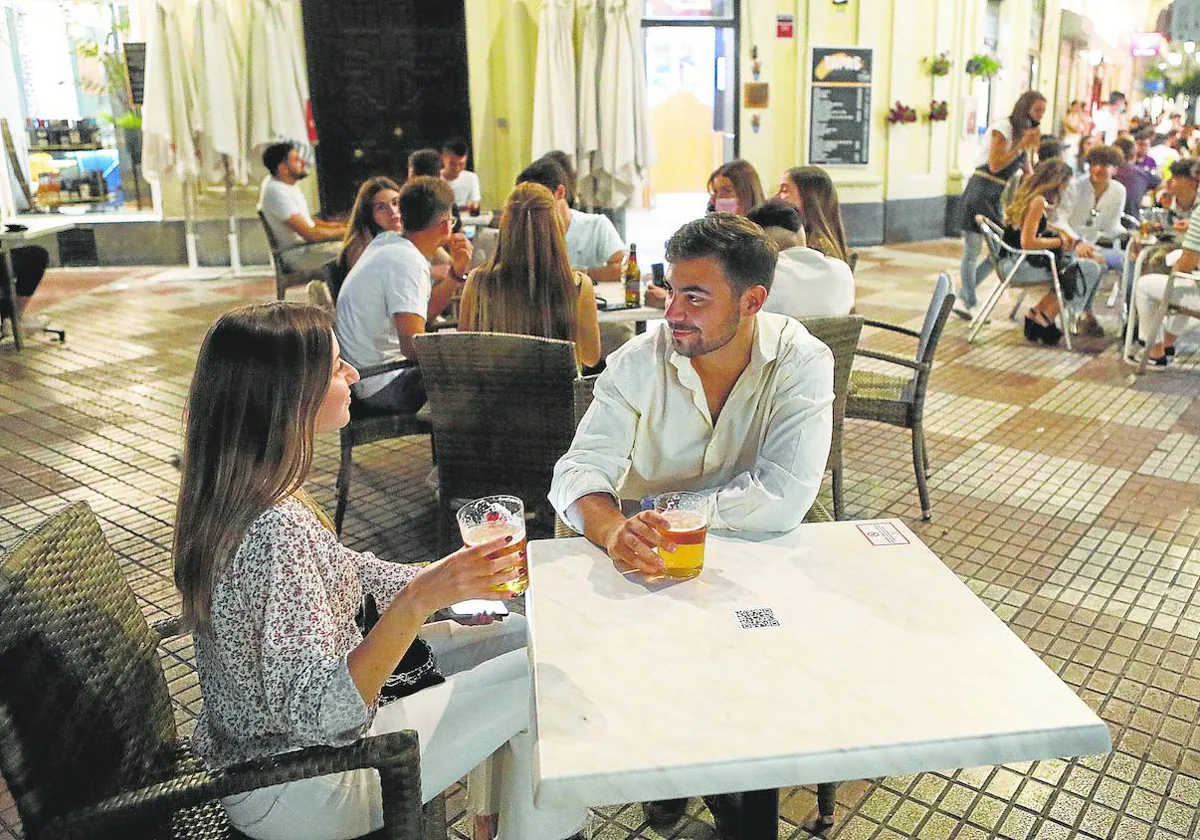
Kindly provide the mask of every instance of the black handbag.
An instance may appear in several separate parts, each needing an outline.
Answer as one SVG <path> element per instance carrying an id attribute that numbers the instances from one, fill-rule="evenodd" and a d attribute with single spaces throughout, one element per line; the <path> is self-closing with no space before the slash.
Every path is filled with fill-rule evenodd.
<path id="1" fill-rule="evenodd" d="M 444 683 L 446 677 L 440 672 L 432 650 L 426 641 L 417 636 L 381 689 L 379 705 L 383 706 L 426 688 Z M 379 619 L 379 613 L 373 596 L 365 595 L 362 607 L 356 619 L 365 636 Z"/>

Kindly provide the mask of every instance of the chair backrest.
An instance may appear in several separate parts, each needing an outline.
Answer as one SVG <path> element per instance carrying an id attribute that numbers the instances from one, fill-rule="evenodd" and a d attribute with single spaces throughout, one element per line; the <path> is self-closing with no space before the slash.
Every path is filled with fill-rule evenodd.
<path id="1" fill-rule="evenodd" d="M 51 517 L 15 545 L 0 561 L 0 769 L 17 804 L 27 837 L 38 837 L 40 826 L 53 817 L 154 779 L 170 754 L 177 736 L 168 690 L 157 652 L 158 637 L 148 626 L 93 513 L 85 503 L 76 503 Z"/>
<path id="2" fill-rule="evenodd" d="M 948 273 L 943 271 L 938 276 L 922 327 L 915 358 L 919 362 L 931 360 L 948 314 L 953 304 L 954 297 L 951 291 L 951 281 Z"/>
<path id="3" fill-rule="evenodd" d="M 270 225 L 267 220 L 263 212 L 259 211 L 257 215 L 261 222 L 272 258 L 278 263 L 280 249 L 279 244 Z"/>
<path id="4" fill-rule="evenodd" d="M 829 347 L 834 357 L 833 445 L 839 452 L 831 452 L 831 464 L 840 453 L 841 432 L 844 424 L 845 408 L 848 395 L 851 370 L 864 319 L 856 315 L 835 317 L 816 317 L 801 319 L 801 322 L 810 333 Z"/>
<path id="5" fill-rule="evenodd" d="M 497 493 L 510 493 L 524 499 L 527 508 L 544 505 L 556 461 L 566 452 L 574 436 L 577 370 L 573 343 L 520 335 L 467 332 L 426 334 L 413 339 L 431 407 L 441 499 L 474 498 Z"/>

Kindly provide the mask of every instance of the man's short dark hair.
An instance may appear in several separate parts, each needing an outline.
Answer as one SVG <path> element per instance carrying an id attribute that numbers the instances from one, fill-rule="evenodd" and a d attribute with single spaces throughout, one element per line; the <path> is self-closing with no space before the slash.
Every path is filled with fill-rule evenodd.
<path id="1" fill-rule="evenodd" d="M 466 141 L 461 138 L 451 138 L 443 143 L 441 147 L 441 152 L 460 157 L 468 155 L 469 151 L 469 147 Z"/>
<path id="2" fill-rule="evenodd" d="M 1136 149 L 1134 141 L 1127 137 L 1118 137 L 1112 144 L 1124 157 L 1126 163 L 1131 163 L 1134 159 L 1136 153 Z"/>
<path id="3" fill-rule="evenodd" d="M 1051 137 L 1044 137 L 1040 142 L 1038 150 L 1038 161 L 1049 159 L 1061 158 L 1063 151 L 1063 144 L 1055 138 Z"/>
<path id="4" fill-rule="evenodd" d="M 713 257 L 718 261 L 736 299 L 754 286 L 762 286 L 770 290 L 778 257 L 778 248 L 760 226 L 743 217 L 726 213 L 709 213 L 703 217 L 687 223 L 672 235 L 665 245 L 665 258 L 669 263 Z"/>
<path id="5" fill-rule="evenodd" d="M 1121 152 L 1111 146 L 1100 145 L 1093 148 L 1088 152 L 1085 158 L 1085 163 L 1089 165 L 1098 164 L 1102 165 L 1119 166 L 1125 162 Z"/>
<path id="6" fill-rule="evenodd" d="M 443 217 L 451 213 L 454 202 L 454 194 L 450 186 L 443 179 L 426 176 L 419 176 L 411 179 L 402 187 L 399 197 L 399 209 L 404 230 L 410 233 L 421 232 L 442 221 Z"/>
<path id="7" fill-rule="evenodd" d="M 271 176 L 276 176 L 278 168 L 280 164 L 286 161 L 291 151 L 297 148 L 295 144 L 290 142 L 281 142 L 270 145 L 263 152 L 262 160 L 265 167 Z"/>
<path id="8" fill-rule="evenodd" d="M 792 233 L 797 233 L 802 229 L 803 222 L 800 212 L 795 206 L 779 198 L 772 198 L 747 213 L 746 218 L 765 229 L 771 227 L 781 228 Z"/>
<path id="9" fill-rule="evenodd" d="M 1112 104 L 1123 101 L 1126 101 L 1126 96 L 1120 91 L 1115 90 L 1110 93 L 1109 99 L 1109 103 Z"/>
<path id="10" fill-rule="evenodd" d="M 519 185 L 523 183 L 536 183 L 548 188 L 553 194 L 560 187 L 565 185 L 566 177 L 560 165 L 552 159 L 546 158 L 541 158 L 528 165 L 516 178 L 515 184 Z"/>
<path id="11" fill-rule="evenodd" d="M 1169 168 L 1169 177 L 1183 177 L 1200 182 L 1200 159 L 1181 157 L 1170 164 Z"/>
<path id="12" fill-rule="evenodd" d="M 414 176 L 439 177 L 442 170 L 441 154 L 435 149 L 425 148 L 414 151 L 410 154 L 408 160 L 408 167 Z"/>

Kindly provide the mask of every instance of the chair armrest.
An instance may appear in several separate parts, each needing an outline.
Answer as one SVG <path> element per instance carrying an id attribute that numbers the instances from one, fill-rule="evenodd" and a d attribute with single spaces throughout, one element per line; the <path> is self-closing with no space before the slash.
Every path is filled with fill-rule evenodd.
<path id="1" fill-rule="evenodd" d="M 370 366 L 366 366 L 358 369 L 360 379 L 362 379 L 396 370 L 417 366 L 417 361 L 413 359 L 401 359 Z"/>
<path id="2" fill-rule="evenodd" d="M 376 768 L 401 781 L 399 792 L 385 778 L 383 786 L 385 797 L 397 793 L 410 800 L 406 805 L 420 819 L 421 799 L 418 743 L 415 731 L 403 731 L 367 737 L 342 747 L 313 747 L 243 763 L 218 771 L 199 771 L 116 795 L 49 821 L 40 832 L 42 836 L 64 838 L 93 836 L 122 825 L 153 819 L 182 808 L 193 807 L 219 798 L 286 782 L 364 768 Z"/>
<path id="3" fill-rule="evenodd" d="M 857 349 L 854 355 L 886 362 L 906 367 L 918 371 L 922 371 L 926 370 L 927 365 L 912 359 L 896 356 L 891 354 L 863 349 Z"/>
<path id="4" fill-rule="evenodd" d="M 901 326 L 871 319 L 863 319 L 863 327 L 871 327 L 893 331 L 917 338 L 921 338 L 921 333 L 917 331 Z"/>
<path id="5" fill-rule="evenodd" d="M 157 633 L 161 642 L 174 637 L 180 636 L 186 634 L 182 627 L 182 618 L 178 616 L 172 616 L 172 617 L 155 622 L 151 624 L 151 629 Z"/>

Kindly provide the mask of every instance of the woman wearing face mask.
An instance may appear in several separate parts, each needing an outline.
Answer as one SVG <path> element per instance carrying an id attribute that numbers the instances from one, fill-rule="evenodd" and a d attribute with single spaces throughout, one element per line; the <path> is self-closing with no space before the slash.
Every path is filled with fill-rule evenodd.
<path id="1" fill-rule="evenodd" d="M 1037 91 L 1026 91 L 1017 100 L 1010 115 L 988 128 L 986 146 L 982 149 L 976 168 L 966 186 L 960 201 L 959 224 L 964 236 L 964 250 L 960 267 L 961 288 L 954 309 L 955 313 L 966 319 L 974 319 L 977 302 L 976 290 L 991 268 L 989 260 L 979 261 L 984 247 L 984 240 L 976 225 L 975 216 L 982 215 L 998 224 L 1002 224 L 1001 197 L 1010 178 L 1019 171 L 1032 172 L 1031 157 L 1039 146 L 1041 134 L 1038 127 L 1046 108 L 1046 98 Z"/>
<path id="2" fill-rule="evenodd" d="M 752 209 L 763 202 L 764 196 L 760 178 L 752 165 L 743 159 L 736 159 L 717 168 L 709 177 L 707 187 L 710 197 L 706 212 L 724 212 L 744 216 Z"/>

